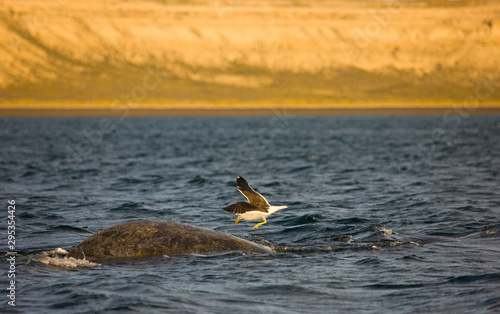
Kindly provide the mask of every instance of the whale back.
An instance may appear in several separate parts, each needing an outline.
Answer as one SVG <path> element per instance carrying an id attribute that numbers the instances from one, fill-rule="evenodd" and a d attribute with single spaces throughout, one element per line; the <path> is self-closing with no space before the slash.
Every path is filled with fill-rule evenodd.
<path id="1" fill-rule="evenodd" d="M 67 257 L 72 257 L 78 259 L 85 259 L 92 262 L 100 262 L 108 260 L 123 260 L 164 255 L 172 256 L 181 254 L 238 251 L 261 254 L 270 254 L 271 250 L 263 246 L 217 231 L 181 223 L 166 221 L 154 221 L 144 220 L 124 223 L 99 231 L 82 242 L 68 253 Z"/>

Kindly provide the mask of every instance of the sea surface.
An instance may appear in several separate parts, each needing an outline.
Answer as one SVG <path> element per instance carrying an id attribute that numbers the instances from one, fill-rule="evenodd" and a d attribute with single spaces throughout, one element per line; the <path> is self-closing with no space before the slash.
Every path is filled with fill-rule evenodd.
<path id="1" fill-rule="evenodd" d="M 2 245 L 0 312 L 40 313 L 377 313 L 500 313 L 500 116 L 471 115 L 397 116 L 293 116 L 279 110 L 267 117 L 184 117 L 0 118 L 0 186 Z M 149 260 L 103 263 L 69 262 L 63 254 L 97 231 L 123 222 L 143 219 L 176 221 L 225 232 L 272 248 L 277 254 L 259 255 L 230 252 L 202 255 L 165 256 Z M 273 205 L 289 206 L 267 218 L 269 222 L 252 231 L 256 221 L 234 223 L 236 216 L 220 209 L 233 203 L 245 200 L 236 187 L 236 176 L 242 176 Z M 9 266 L 5 252 L 15 250 L 15 307 L 8 304 Z M 8 200 L 15 200 L 15 248 L 7 248 Z"/>

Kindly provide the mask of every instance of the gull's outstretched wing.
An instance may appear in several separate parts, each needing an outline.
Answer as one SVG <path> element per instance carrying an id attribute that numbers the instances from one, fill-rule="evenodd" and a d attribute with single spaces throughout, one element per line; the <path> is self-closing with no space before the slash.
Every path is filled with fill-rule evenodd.
<path id="1" fill-rule="evenodd" d="M 256 211 L 267 212 L 267 210 L 263 208 L 244 202 L 240 202 L 233 204 L 224 208 L 223 209 L 234 214 L 243 214 L 250 211 Z"/>
<path id="2" fill-rule="evenodd" d="M 270 205 L 264 197 L 259 193 L 253 190 L 246 180 L 242 177 L 238 176 L 237 180 L 238 190 L 247 198 L 249 203 L 267 210 L 267 209 Z"/>

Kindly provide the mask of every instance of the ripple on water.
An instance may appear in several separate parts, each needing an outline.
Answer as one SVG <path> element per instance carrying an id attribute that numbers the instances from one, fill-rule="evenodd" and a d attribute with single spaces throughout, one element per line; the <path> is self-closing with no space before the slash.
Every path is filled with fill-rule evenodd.
<path id="1" fill-rule="evenodd" d="M 375 312 L 381 309 L 397 313 L 430 312 L 493 312 L 499 309 L 498 239 L 500 232 L 498 217 L 498 175 L 500 152 L 499 116 L 472 116 L 446 119 L 440 116 L 332 117 L 294 117 L 283 115 L 279 131 L 272 123 L 274 117 L 194 117 L 106 118 L 114 127 L 90 153 L 79 156 L 68 156 L 68 150 L 72 151 L 87 140 L 81 130 L 98 130 L 103 118 L 1 119 L 0 194 L 16 200 L 16 230 L 19 234 L 17 271 L 21 274 L 20 299 L 27 312 L 100 312 L 113 311 L 173 313 L 203 312 L 282 313 Z M 59 246 L 69 250 L 93 232 L 122 222 L 142 219 L 156 219 L 186 222 L 233 234 L 275 248 L 276 254 L 256 256 L 231 253 L 210 256 L 192 255 L 96 265 L 65 259 L 63 255 L 43 255 L 39 252 Z M 271 216 L 268 223 L 253 231 L 249 222 L 237 224 L 221 208 L 238 199 L 235 181 L 237 175 L 243 176 L 273 204 L 290 206 Z"/>

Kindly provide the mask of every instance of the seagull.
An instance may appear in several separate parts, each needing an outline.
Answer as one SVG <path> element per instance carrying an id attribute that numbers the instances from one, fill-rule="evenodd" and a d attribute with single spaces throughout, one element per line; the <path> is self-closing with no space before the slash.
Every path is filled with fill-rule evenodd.
<path id="1" fill-rule="evenodd" d="M 285 206 L 271 206 L 265 198 L 259 193 L 253 190 L 246 180 L 242 177 L 238 176 L 237 181 L 238 190 L 247 198 L 248 202 L 238 202 L 222 209 L 237 215 L 239 216 L 235 222 L 236 225 L 240 220 L 240 219 L 249 220 L 263 219 L 263 222 L 257 224 L 251 229 L 256 229 L 261 225 L 267 223 L 266 217 L 282 209 L 288 208 Z"/>

